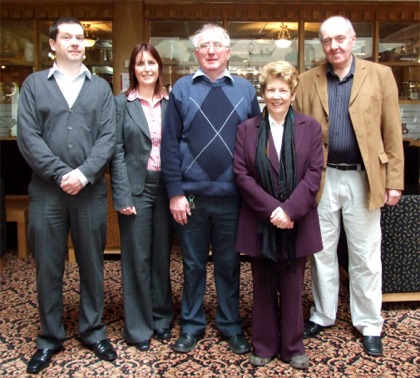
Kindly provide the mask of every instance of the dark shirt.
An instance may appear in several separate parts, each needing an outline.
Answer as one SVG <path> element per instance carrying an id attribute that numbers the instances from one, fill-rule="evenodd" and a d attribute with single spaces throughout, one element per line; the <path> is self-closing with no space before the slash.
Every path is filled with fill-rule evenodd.
<path id="1" fill-rule="evenodd" d="M 329 63 L 327 68 L 328 90 L 329 120 L 329 140 L 328 163 L 335 164 L 362 164 L 362 159 L 348 110 L 353 81 L 355 62 L 354 58 L 351 67 L 347 75 L 340 81 L 339 77 L 335 74 L 331 65 Z"/>

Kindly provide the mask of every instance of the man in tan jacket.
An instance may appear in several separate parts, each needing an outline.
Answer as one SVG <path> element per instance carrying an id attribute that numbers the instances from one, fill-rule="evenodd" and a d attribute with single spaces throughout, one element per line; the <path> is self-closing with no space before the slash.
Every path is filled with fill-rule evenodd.
<path id="1" fill-rule="evenodd" d="M 393 207 L 399 202 L 403 188 L 403 155 L 401 125 L 397 85 L 389 67 L 356 58 L 352 53 L 356 37 L 351 21 L 339 16 L 333 16 L 322 23 L 320 30 L 320 39 L 327 62 L 300 75 L 295 101 L 295 108 L 317 119 L 322 126 L 325 166 L 318 207 L 324 250 L 314 255 L 311 261 L 312 271 L 312 288 L 314 300 L 309 322 L 305 326 L 304 337 L 315 337 L 326 327 L 334 325 L 338 306 L 339 276 L 337 249 L 342 219 L 348 242 L 350 290 L 350 307 L 353 324 L 363 336 L 363 348 L 368 355 L 378 356 L 383 354 L 381 335 L 383 320 L 380 313 L 382 301 L 381 286 L 382 282 L 380 208 L 385 204 Z"/>

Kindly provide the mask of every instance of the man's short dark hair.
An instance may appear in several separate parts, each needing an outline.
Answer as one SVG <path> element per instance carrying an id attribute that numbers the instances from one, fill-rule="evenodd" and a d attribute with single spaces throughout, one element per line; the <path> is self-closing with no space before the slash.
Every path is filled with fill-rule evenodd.
<path id="1" fill-rule="evenodd" d="M 62 17 L 55 20 L 52 24 L 49 29 L 49 38 L 55 40 L 56 40 L 57 35 L 58 33 L 58 29 L 59 25 L 64 24 L 79 24 L 83 29 L 83 26 L 80 21 L 77 18 L 69 16 L 67 17 Z"/>

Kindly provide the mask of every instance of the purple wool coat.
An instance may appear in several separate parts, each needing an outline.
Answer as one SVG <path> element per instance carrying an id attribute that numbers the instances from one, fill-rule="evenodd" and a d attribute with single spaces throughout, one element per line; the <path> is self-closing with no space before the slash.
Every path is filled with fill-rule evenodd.
<path id="1" fill-rule="evenodd" d="M 297 170 L 297 185 L 289 199 L 282 203 L 264 190 L 256 181 L 257 174 L 255 169 L 256 147 L 259 128 L 260 116 L 249 119 L 238 126 L 234 155 L 234 171 L 236 183 L 242 197 L 242 201 L 238 225 L 236 248 L 238 252 L 254 257 L 258 257 L 260 253 L 260 239 L 257 234 L 257 226 L 260 219 L 269 222 L 270 216 L 274 209 L 281 206 L 294 222 L 294 226 L 297 230 L 296 245 L 296 257 L 308 256 L 322 250 L 322 242 L 318 218 L 316 196 L 319 191 L 323 166 L 323 156 L 321 132 L 321 126 L 315 119 L 295 111 L 295 119 L 294 134 L 296 150 Z M 274 183 L 278 182 L 279 161 L 271 133 L 269 140 L 270 159 Z"/>

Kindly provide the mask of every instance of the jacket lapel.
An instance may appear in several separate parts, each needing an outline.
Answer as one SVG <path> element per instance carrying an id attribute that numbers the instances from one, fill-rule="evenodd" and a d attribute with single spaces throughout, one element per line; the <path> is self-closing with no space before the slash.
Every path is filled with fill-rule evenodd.
<path id="1" fill-rule="evenodd" d="M 304 120 L 302 120 L 301 116 L 295 112 L 295 119 L 294 134 L 295 146 L 296 156 L 298 153 L 298 151 L 304 135 L 304 128 L 302 125 L 303 122 L 304 124 Z"/>
<path id="2" fill-rule="evenodd" d="M 352 87 L 350 97 L 349 105 L 350 107 L 356 98 L 367 76 L 367 70 L 365 69 L 365 65 L 363 61 L 356 58 L 353 58 L 357 60 L 356 61 Z"/>
<path id="3" fill-rule="evenodd" d="M 127 104 L 127 112 L 134 122 L 146 136 L 150 139 L 150 133 L 148 123 L 142 107 L 139 101 L 135 100 L 136 101 L 128 101 Z"/>
<path id="4" fill-rule="evenodd" d="M 328 99 L 328 87 L 326 70 L 327 66 L 325 63 L 324 65 L 320 67 L 320 68 L 316 74 L 317 75 L 317 79 L 315 82 L 315 87 L 321 103 L 324 110 L 327 115 L 329 114 Z"/>

